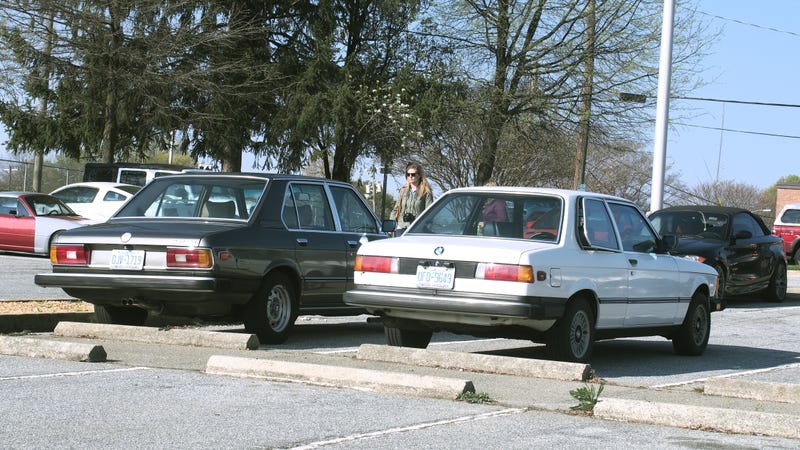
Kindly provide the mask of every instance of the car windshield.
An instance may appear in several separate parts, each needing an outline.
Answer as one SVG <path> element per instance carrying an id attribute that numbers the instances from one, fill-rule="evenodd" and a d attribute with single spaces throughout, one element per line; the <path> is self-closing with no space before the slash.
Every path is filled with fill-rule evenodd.
<path id="1" fill-rule="evenodd" d="M 47 195 L 28 195 L 23 199 L 34 212 L 36 216 L 43 216 L 47 215 L 54 216 L 76 216 L 77 214 L 60 200 L 55 197 Z"/>
<path id="2" fill-rule="evenodd" d="M 115 214 L 114 218 L 126 217 L 167 218 L 213 218 L 243 220 L 248 220 L 265 189 L 267 180 L 260 178 L 245 178 L 201 176 L 197 177 L 168 177 L 155 179 L 147 185 L 143 189 Z"/>
<path id="3" fill-rule="evenodd" d="M 562 200 L 557 197 L 542 195 L 524 195 L 503 193 L 475 192 L 461 192 L 447 194 L 423 213 L 406 233 L 460 235 L 530 239 L 555 242 L 560 234 L 563 211 Z"/>
<path id="4" fill-rule="evenodd" d="M 729 217 L 725 214 L 717 213 L 710 213 L 702 211 L 671 211 L 667 212 L 657 212 L 650 216 L 650 220 L 660 235 L 699 236 L 719 239 L 727 235 L 729 221 Z"/>

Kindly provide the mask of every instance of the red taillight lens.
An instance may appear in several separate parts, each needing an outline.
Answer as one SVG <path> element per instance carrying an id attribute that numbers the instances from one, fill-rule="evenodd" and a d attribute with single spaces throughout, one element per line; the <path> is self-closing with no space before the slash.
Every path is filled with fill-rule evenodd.
<path id="1" fill-rule="evenodd" d="M 399 262 L 398 258 L 378 256 L 369 256 L 357 255 L 355 260 L 354 267 L 355 271 L 375 272 L 386 273 L 397 273 L 398 271 Z"/>
<path id="2" fill-rule="evenodd" d="M 54 245 L 50 247 L 50 260 L 52 264 L 88 265 L 90 252 L 84 245 Z"/>
<path id="3" fill-rule="evenodd" d="M 534 272 L 532 266 L 524 265 L 497 264 L 491 263 L 478 263 L 476 270 L 476 278 L 480 278 L 490 280 L 508 281 L 525 282 L 530 283 L 534 282 Z"/>
<path id="4" fill-rule="evenodd" d="M 210 249 L 182 248 L 167 248 L 166 255 L 166 263 L 167 267 L 176 268 L 211 268 L 213 260 L 212 254 Z"/>

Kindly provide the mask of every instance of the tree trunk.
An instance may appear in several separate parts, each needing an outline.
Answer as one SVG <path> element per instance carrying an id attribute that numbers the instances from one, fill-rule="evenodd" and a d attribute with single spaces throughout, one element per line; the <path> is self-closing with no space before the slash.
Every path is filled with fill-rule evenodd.
<path id="1" fill-rule="evenodd" d="M 50 66 L 48 61 L 51 56 L 53 44 L 54 34 L 53 26 L 54 20 L 54 10 L 50 9 L 47 13 L 47 19 L 45 27 L 45 32 L 46 36 L 43 51 L 43 61 L 40 67 L 40 82 L 49 87 Z M 34 161 L 32 179 L 32 191 L 41 192 L 44 160 L 44 155 L 49 152 L 49 148 L 36 147 L 34 154 Z M 44 94 L 40 99 L 38 113 L 44 119 L 46 119 L 48 100 Z M 43 123 L 47 120 L 43 120 Z"/>

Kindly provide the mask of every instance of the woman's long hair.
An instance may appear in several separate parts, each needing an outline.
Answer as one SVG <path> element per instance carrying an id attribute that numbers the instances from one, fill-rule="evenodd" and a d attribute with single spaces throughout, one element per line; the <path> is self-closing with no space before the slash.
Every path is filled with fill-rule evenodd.
<path id="1" fill-rule="evenodd" d="M 404 176 L 407 171 L 412 168 L 416 170 L 417 176 L 419 180 L 419 184 L 417 188 L 417 197 L 421 199 L 426 193 L 430 193 L 432 197 L 432 189 L 426 179 L 422 166 L 417 162 L 412 161 L 407 163 L 405 169 Z M 411 183 L 407 180 L 402 189 L 411 189 Z"/>

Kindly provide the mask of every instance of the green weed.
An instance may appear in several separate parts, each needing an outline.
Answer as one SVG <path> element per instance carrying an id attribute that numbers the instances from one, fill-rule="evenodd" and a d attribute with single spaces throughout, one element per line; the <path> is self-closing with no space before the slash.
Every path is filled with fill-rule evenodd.
<path id="1" fill-rule="evenodd" d="M 580 411 L 591 411 L 597 402 L 604 388 L 604 384 L 596 385 L 587 384 L 583 387 L 570 391 L 570 395 L 574 398 L 579 401 L 578 405 L 571 407 L 571 410 Z"/>
<path id="2" fill-rule="evenodd" d="M 478 393 L 474 392 L 462 392 L 457 398 L 457 400 L 475 404 L 482 403 L 492 402 L 493 401 L 487 393 L 483 392 Z"/>

